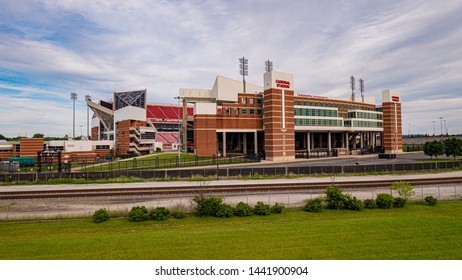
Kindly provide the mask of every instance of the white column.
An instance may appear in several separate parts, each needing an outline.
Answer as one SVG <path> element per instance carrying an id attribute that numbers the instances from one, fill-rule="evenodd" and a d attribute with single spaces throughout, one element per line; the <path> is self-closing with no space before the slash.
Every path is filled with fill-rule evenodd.
<path id="1" fill-rule="evenodd" d="M 341 148 L 345 148 L 345 133 L 340 134 L 342 135 L 341 146 Z"/>
<path id="2" fill-rule="evenodd" d="M 226 157 L 226 145 L 227 147 L 226 142 L 226 132 L 223 132 L 223 157 Z"/>
<path id="3" fill-rule="evenodd" d="M 310 133 L 310 139 L 311 137 L 310 144 L 310 149 L 314 149 L 314 133 Z"/>
<path id="4" fill-rule="evenodd" d="M 254 134 L 254 153 L 257 154 L 258 154 L 258 140 L 257 131 L 255 131 Z"/>
<path id="5" fill-rule="evenodd" d="M 361 149 L 364 148 L 364 138 L 363 140 L 364 136 L 364 135 L 361 131 L 360 134 L 360 147 Z"/>
<path id="6" fill-rule="evenodd" d="M 243 153 L 246 154 L 247 154 L 247 133 L 244 133 L 243 136 Z"/>

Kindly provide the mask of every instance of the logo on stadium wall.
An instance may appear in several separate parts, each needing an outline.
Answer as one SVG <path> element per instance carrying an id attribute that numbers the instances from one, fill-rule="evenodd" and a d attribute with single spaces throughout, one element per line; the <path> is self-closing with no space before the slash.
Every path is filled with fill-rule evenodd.
<path id="1" fill-rule="evenodd" d="M 282 88 L 290 88 L 290 83 L 289 81 L 281 80 L 276 80 L 275 82 L 277 87 Z"/>
<path id="2" fill-rule="evenodd" d="M 400 102 L 400 97 L 398 96 L 392 96 L 391 98 L 393 102 Z"/>

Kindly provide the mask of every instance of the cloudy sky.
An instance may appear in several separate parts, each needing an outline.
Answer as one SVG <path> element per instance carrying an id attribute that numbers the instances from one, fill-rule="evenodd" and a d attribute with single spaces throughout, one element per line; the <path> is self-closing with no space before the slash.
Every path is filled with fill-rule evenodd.
<path id="1" fill-rule="evenodd" d="M 403 104 L 403 133 L 433 133 L 433 121 L 436 121 L 436 132 L 441 130 L 439 117 L 444 117 L 449 133 L 462 133 L 462 1 L 456 0 L 422 1 L 329 1 L 321 0 L 299 1 L 248 0 L 226 1 L 183 1 L 177 0 L 147 1 L 50 0 L 46 1 L 0 0 L 0 134 L 10 137 L 43 133 L 48 136 L 61 136 L 72 133 L 72 110 L 71 91 L 78 94 L 76 105 L 76 133 L 80 134 L 80 124 L 86 132 L 86 107 L 83 99 L 87 93 L 95 99 L 110 99 L 112 92 L 147 88 L 149 102 L 173 104 L 180 88 L 211 88 L 217 74 L 239 80 L 238 58 L 244 56 L 249 59 L 249 83 L 262 84 L 265 59 L 273 60 L 275 71 L 294 73 L 295 93 L 305 93 L 339 98 L 349 98 L 349 76 L 354 75 L 365 80 L 366 95 L 376 97 L 377 104 L 381 102 L 381 90 L 389 88 L 401 89 Z"/>

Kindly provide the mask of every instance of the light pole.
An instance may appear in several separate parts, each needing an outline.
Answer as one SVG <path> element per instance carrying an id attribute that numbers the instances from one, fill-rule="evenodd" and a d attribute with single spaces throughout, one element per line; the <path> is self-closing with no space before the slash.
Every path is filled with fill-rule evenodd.
<path id="1" fill-rule="evenodd" d="M 440 121 L 441 133 L 441 137 L 443 134 L 443 117 L 439 117 Z"/>
<path id="2" fill-rule="evenodd" d="M 178 96 L 174 98 L 178 100 L 177 114 L 178 116 L 178 136 L 177 143 L 178 155 L 177 159 L 178 167 L 180 167 L 181 160 L 180 149 L 181 148 L 180 143 L 180 130 L 181 132 L 180 125 L 180 101 L 181 97 L 179 96 Z"/>
<path id="3" fill-rule="evenodd" d="M 444 119 L 444 126 L 446 134 L 447 135 L 448 135 L 446 121 L 446 119 Z"/>
<path id="4" fill-rule="evenodd" d="M 82 133 L 83 135 L 82 130 L 82 125 L 80 125 L 80 131 L 81 129 L 80 133 L 81 132 L 80 138 L 81 136 L 81 141 L 82 139 Z"/>
<path id="5" fill-rule="evenodd" d="M 77 94 L 73 92 L 71 94 L 71 98 L 73 101 L 73 141 L 75 138 L 75 101 L 77 98 Z"/>
<path id="6" fill-rule="evenodd" d="M 436 136 L 436 131 L 435 120 L 433 120 L 433 133 L 434 139 Z"/>
<path id="7" fill-rule="evenodd" d="M 89 130 L 89 107 L 87 104 L 87 137 L 88 141 L 90 139 Z M 89 95 L 85 95 L 85 100 L 87 101 L 91 100 L 91 96 Z"/>

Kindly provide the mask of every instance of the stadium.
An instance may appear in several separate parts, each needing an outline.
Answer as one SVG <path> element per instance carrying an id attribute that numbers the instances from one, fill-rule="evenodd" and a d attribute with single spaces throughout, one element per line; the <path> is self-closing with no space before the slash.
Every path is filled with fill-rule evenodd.
<path id="1" fill-rule="evenodd" d="M 39 138 L 24 138 L 17 142 L 0 143 L 0 159 L 5 160 L 11 157 L 37 156 L 37 152 L 50 151 L 61 151 L 64 161 L 92 161 L 109 155 L 119 157 L 135 157 L 159 151 L 175 151 L 179 150 L 202 156 L 257 156 L 270 161 L 285 161 L 297 158 L 326 157 L 370 153 L 380 153 L 386 155 L 395 155 L 402 151 L 401 95 L 398 90 L 382 90 L 382 104 L 375 104 L 375 97 L 365 97 L 361 89 L 361 98 L 357 100 L 353 91 L 350 99 L 335 99 L 319 95 L 294 93 L 294 78 L 292 74 L 272 71 L 266 71 L 263 76 L 263 85 L 255 85 L 217 75 L 211 89 L 195 89 L 181 88 L 177 97 L 178 104 L 147 104 L 147 89 L 112 93 L 112 97 L 96 102 L 90 99 L 86 100 L 87 105 L 94 112 L 91 123 L 91 138 L 80 141 L 68 140 L 64 141 L 45 141 Z"/>

